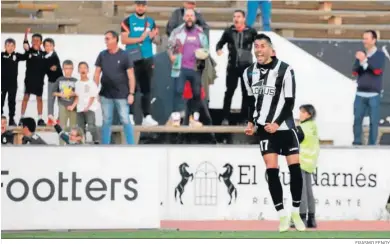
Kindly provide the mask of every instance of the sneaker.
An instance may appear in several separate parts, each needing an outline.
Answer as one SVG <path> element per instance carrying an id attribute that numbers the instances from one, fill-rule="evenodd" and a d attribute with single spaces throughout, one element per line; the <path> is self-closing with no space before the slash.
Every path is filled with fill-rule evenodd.
<path id="1" fill-rule="evenodd" d="M 290 226 L 290 222 L 288 217 L 286 216 L 282 216 L 281 218 L 280 216 L 279 232 L 287 232 L 289 230 Z"/>
<path id="2" fill-rule="evenodd" d="M 189 123 L 190 126 L 195 127 L 200 127 L 204 125 L 200 122 L 194 119 L 193 116 L 190 116 Z"/>
<path id="3" fill-rule="evenodd" d="M 178 112 L 173 112 L 171 115 L 170 121 L 170 125 L 176 127 L 180 127 L 181 118 L 180 117 L 180 113 Z"/>
<path id="4" fill-rule="evenodd" d="M 47 125 L 49 126 L 53 126 L 54 124 L 54 122 L 50 119 L 47 120 Z"/>
<path id="5" fill-rule="evenodd" d="M 291 219 L 296 229 L 296 230 L 301 231 L 305 231 L 306 228 L 304 223 L 299 213 L 293 212 L 291 215 Z"/>
<path id="6" fill-rule="evenodd" d="M 46 126 L 46 124 L 43 119 L 39 119 L 37 123 L 38 126 Z"/>
<path id="7" fill-rule="evenodd" d="M 316 220 L 315 219 L 315 214 L 311 213 L 309 213 L 307 221 L 307 228 L 317 228 Z"/>
<path id="8" fill-rule="evenodd" d="M 308 227 L 307 222 L 308 224 L 307 219 L 307 215 L 306 214 L 302 214 L 301 212 L 300 216 L 302 220 L 306 227 Z M 290 227 L 293 228 L 295 228 L 295 226 L 292 220 L 290 221 L 291 223 Z"/>
<path id="9" fill-rule="evenodd" d="M 11 126 L 16 126 L 16 123 L 13 117 L 12 116 L 9 120 L 9 121 L 8 125 Z"/>
<path id="10" fill-rule="evenodd" d="M 158 122 L 153 119 L 151 115 L 147 115 L 147 116 L 143 118 L 142 125 L 145 126 L 157 126 L 158 124 Z"/>
<path id="11" fill-rule="evenodd" d="M 130 114 L 129 117 L 131 125 L 135 125 L 134 119 L 134 115 Z"/>

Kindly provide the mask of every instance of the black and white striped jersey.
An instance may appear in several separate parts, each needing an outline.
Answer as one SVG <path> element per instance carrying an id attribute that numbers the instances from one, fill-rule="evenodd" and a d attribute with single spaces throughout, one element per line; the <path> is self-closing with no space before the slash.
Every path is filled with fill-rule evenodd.
<path id="1" fill-rule="evenodd" d="M 292 111 L 294 106 L 295 98 L 295 91 L 296 87 L 294 73 L 293 69 L 286 63 L 274 57 L 272 62 L 265 65 L 261 65 L 256 62 L 254 63 L 245 70 L 243 76 L 245 85 L 249 96 L 252 96 L 253 115 L 249 115 L 251 120 L 253 117 L 253 122 L 263 126 L 267 123 L 278 123 L 280 126 L 278 130 L 287 130 L 295 128 Z"/>

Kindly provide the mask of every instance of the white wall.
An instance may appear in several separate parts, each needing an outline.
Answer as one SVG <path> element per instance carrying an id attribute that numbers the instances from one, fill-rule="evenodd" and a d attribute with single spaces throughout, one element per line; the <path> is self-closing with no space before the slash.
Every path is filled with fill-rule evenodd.
<path id="1" fill-rule="evenodd" d="M 297 117 L 299 104 L 310 103 L 314 104 L 318 111 L 318 122 L 320 137 L 323 139 L 333 139 L 336 145 L 350 145 L 352 141 L 353 107 L 353 103 L 356 86 L 353 81 L 320 61 L 300 48 L 291 43 L 284 38 L 274 33 L 266 33 L 270 35 L 275 46 L 278 57 L 288 63 L 295 69 L 297 86 L 297 99 L 294 113 Z M 44 38 L 51 36 L 56 42 L 56 49 L 61 60 L 70 59 L 75 63 L 82 61 L 87 61 L 91 68 L 91 78 L 94 71 L 94 63 L 99 52 L 105 48 L 104 40 L 103 36 L 97 35 L 47 35 L 43 34 Z M 225 45 L 224 54 L 220 57 L 215 54 L 215 46 L 223 32 L 216 30 L 210 32 L 210 49 L 212 57 L 218 62 L 217 71 L 218 77 L 215 81 L 215 83 L 210 89 L 210 95 L 211 99 L 210 104 L 210 108 L 222 108 L 225 89 L 225 82 L 227 59 L 228 52 Z M 16 119 L 19 119 L 20 109 L 24 86 L 25 63 L 21 62 L 19 66 L 18 89 L 16 113 Z M 17 43 L 17 51 L 22 52 L 22 48 L 23 34 L 6 33 L 2 33 L 1 38 L 3 43 L 6 38 L 11 37 L 15 39 Z M 241 105 L 241 90 L 239 85 L 232 101 L 232 108 L 239 109 Z M 26 116 L 36 117 L 36 105 L 34 97 L 27 108 Z M 97 111 L 97 122 L 101 125 L 101 112 Z M 44 106 L 44 115 L 47 114 L 46 106 Z M 43 96 L 45 101 L 47 96 L 46 91 Z M 77 70 L 75 70 L 74 76 L 78 77 Z M 5 108 L 5 114 L 9 113 Z"/>

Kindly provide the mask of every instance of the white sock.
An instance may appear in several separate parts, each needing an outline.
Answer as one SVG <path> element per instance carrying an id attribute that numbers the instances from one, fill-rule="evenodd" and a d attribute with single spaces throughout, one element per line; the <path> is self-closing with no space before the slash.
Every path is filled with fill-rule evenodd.
<path id="1" fill-rule="evenodd" d="M 193 117 L 194 115 L 194 120 L 198 121 L 200 117 L 200 113 L 198 112 L 194 112 Z"/>
<path id="2" fill-rule="evenodd" d="M 42 115 L 38 115 L 38 120 L 42 119 Z"/>
<path id="3" fill-rule="evenodd" d="M 21 118 L 24 118 L 25 115 L 23 114 L 22 113 Z"/>
<path id="4" fill-rule="evenodd" d="M 180 120 L 180 112 L 174 112 L 171 114 L 172 120 L 178 121 L 176 120 Z"/>
<path id="5" fill-rule="evenodd" d="M 300 208 L 298 207 L 292 207 L 292 213 L 299 213 Z"/>
<path id="6" fill-rule="evenodd" d="M 284 217 L 288 216 L 287 215 L 287 211 L 286 213 L 285 209 L 282 209 L 278 211 L 279 218 Z"/>

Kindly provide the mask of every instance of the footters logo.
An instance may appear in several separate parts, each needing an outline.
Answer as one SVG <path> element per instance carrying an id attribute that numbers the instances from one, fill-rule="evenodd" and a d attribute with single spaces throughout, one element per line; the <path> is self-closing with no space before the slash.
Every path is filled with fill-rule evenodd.
<path id="1" fill-rule="evenodd" d="M 122 200 L 133 201 L 137 199 L 138 195 L 138 190 L 135 188 L 138 183 L 136 179 L 132 178 L 113 178 L 105 179 L 97 177 L 93 178 L 85 179 L 85 177 L 79 177 L 76 172 L 71 172 L 71 177 L 66 177 L 65 172 L 58 172 L 56 178 L 59 180 L 54 180 L 46 178 L 42 178 L 31 181 L 21 178 L 11 178 L 11 172 L 7 170 L 1 170 L 2 180 L 6 180 L 10 177 L 9 181 L 1 183 L 1 188 L 5 190 L 5 194 L 11 201 L 20 202 L 30 198 L 32 198 L 39 202 L 56 201 L 81 201 L 87 199 L 91 201 L 97 201 L 108 200 L 113 201 Z M 63 188 L 70 189 L 70 195 L 68 189 L 66 192 Z M 118 192 L 122 193 L 121 196 Z"/>

